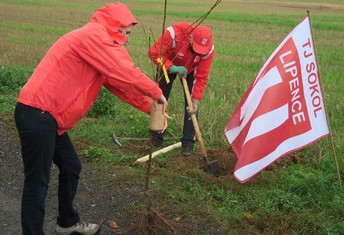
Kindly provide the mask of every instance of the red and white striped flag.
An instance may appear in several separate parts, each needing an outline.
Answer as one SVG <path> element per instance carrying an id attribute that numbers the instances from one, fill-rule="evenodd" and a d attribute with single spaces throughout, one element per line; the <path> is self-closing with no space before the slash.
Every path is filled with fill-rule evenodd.
<path id="1" fill-rule="evenodd" d="M 225 135 L 236 154 L 238 159 L 234 171 L 234 176 L 239 182 L 244 183 L 279 158 L 291 152 L 305 147 L 329 134 L 321 84 L 312 36 L 311 27 L 309 16 L 306 16 L 284 40 L 266 62 L 249 88 L 235 110 L 225 129 Z"/>

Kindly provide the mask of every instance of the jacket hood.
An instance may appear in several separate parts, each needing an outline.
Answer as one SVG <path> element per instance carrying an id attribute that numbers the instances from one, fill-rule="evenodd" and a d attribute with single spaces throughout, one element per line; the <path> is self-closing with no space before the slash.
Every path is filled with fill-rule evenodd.
<path id="1" fill-rule="evenodd" d="M 138 23 L 135 18 L 132 14 L 128 7 L 122 3 L 118 2 L 113 2 L 95 11 L 91 19 L 91 22 L 99 23 L 105 27 L 113 41 L 116 43 L 123 45 L 127 42 L 127 36 L 123 35 L 119 32 L 119 28 L 125 27 L 133 24 L 134 25 Z"/>

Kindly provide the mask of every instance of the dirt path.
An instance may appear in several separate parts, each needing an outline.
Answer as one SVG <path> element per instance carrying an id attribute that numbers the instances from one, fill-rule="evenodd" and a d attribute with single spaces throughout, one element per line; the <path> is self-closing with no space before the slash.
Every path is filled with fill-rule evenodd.
<path id="1" fill-rule="evenodd" d="M 96 165 L 88 162 L 83 162 L 83 167 L 77 195 L 75 201 L 75 205 L 84 221 L 91 222 L 96 222 L 114 220 L 120 226 L 120 230 L 113 231 L 106 223 L 103 224 L 98 234 L 102 235 L 109 234 L 130 234 L 122 232 L 128 230 L 137 220 L 137 206 L 142 202 L 143 196 L 142 189 L 143 185 L 136 185 L 116 179 L 116 168 L 112 166 L 108 169 Z M 21 235 L 20 216 L 20 205 L 23 180 L 23 167 L 21 158 L 19 140 L 16 130 L 5 128 L 0 119 L 0 170 L 1 174 L 0 181 L 0 233 L 6 235 Z M 57 169 L 53 166 L 49 188 L 46 207 L 45 223 L 44 228 L 47 235 L 54 234 L 57 212 Z M 185 221 L 183 232 L 178 232 L 178 234 L 223 234 L 200 220 L 195 221 Z"/>
<path id="2" fill-rule="evenodd" d="M 113 173 L 103 168 L 101 169 L 94 165 L 89 163 L 83 163 L 83 168 L 75 206 L 77 207 L 83 220 L 91 222 L 99 222 L 99 220 L 116 220 L 117 223 L 128 223 L 123 219 L 130 217 L 126 211 L 134 204 L 138 202 L 138 195 L 140 195 L 139 186 L 135 185 L 129 185 L 125 183 L 115 182 L 115 177 L 109 177 Z M 21 193 L 23 181 L 23 168 L 20 151 L 19 140 L 15 131 L 6 129 L 0 126 L 0 166 L 1 170 L 0 189 L 0 218 L 1 234 L 21 234 L 20 219 L 20 207 Z M 46 234 L 54 234 L 57 211 L 57 169 L 53 165 L 47 200 L 45 223 L 45 230 Z M 114 233 L 106 226 L 102 226 L 102 231 L 98 234 L 107 234 Z"/>

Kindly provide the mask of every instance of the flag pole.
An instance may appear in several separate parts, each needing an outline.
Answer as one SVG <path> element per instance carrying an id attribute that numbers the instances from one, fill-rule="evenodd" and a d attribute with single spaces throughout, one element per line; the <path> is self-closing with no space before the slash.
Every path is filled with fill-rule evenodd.
<path id="1" fill-rule="evenodd" d="M 312 27 L 311 19 L 310 15 L 310 11 L 311 10 L 307 9 L 307 13 L 308 15 L 311 33 L 312 37 L 312 41 L 314 49 L 315 58 L 318 69 L 318 73 L 320 86 L 321 91 L 323 95 L 324 108 L 325 110 L 326 115 L 327 123 L 329 130 L 330 140 L 332 148 L 334 160 L 336 167 L 337 172 L 339 181 L 339 184 L 342 185 L 341 181 L 341 177 L 338 162 L 336 152 L 335 150 L 333 137 L 330 124 L 329 121 L 329 116 L 326 107 L 326 103 L 322 86 L 320 76 L 320 70 L 317 57 L 316 49 L 314 41 L 314 37 Z"/>

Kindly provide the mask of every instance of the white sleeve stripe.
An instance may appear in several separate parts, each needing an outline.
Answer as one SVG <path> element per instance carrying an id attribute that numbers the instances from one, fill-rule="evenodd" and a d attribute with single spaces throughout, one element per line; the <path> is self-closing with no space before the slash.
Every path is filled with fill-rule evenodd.
<path id="1" fill-rule="evenodd" d="M 175 34 L 174 30 L 172 26 L 168 27 L 167 29 L 169 32 L 171 36 L 173 43 L 173 48 L 177 47 L 176 46 L 175 38 Z"/>

